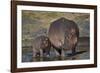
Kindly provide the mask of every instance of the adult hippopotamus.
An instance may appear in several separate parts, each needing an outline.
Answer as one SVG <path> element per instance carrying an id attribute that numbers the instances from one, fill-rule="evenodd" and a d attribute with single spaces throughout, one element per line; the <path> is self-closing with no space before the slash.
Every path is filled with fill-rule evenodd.
<path id="1" fill-rule="evenodd" d="M 33 57 L 40 56 L 41 57 L 50 55 L 50 51 L 51 45 L 49 40 L 48 37 L 44 36 L 40 36 L 36 37 L 33 41 Z"/>
<path id="2" fill-rule="evenodd" d="M 74 55 L 75 53 L 75 49 L 77 45 L 79 37 L 79 29 L 77 25 L 74 21 L 66 19 L 67 18 L 61 17 L 63 18 L 58 19 L 51 23 L 48 33 L 48 37 L 50 41 L 54 48 L 58 51 L 61 56 L 64 56 L 64 50 L 72 50 L 72 54 L 70 55 Z"/>

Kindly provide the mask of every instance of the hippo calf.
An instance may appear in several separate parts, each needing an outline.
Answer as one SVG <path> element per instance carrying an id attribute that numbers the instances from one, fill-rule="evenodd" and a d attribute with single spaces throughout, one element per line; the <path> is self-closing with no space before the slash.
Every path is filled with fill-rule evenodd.
<path id="1" fill-rule="evenodd" d="M 76 54 L 75 53 L 75 49 L 77 45 L 79 37 L 79 29 L 77 25 L 74 21 L 70 20 L 67 19 L 62 17 L 63 18 L 58 19 L 51 23 L 48 33 L 48 37 L 50 41 L 54 48 L 58 51 L 61 56 L 64 56 L 64 50 L 72 50 L 72 55 Z"/>
<path id="2" fill-rule="evenodd" d="M 38 36 L 40 37 L 36 37 L 33 41 L 33 57 L 40 56 L 41 57 L 45 56 L 50 55 L 50 51 L 51 45 L 49 41 L 48 37 L 44 36 Z"/>

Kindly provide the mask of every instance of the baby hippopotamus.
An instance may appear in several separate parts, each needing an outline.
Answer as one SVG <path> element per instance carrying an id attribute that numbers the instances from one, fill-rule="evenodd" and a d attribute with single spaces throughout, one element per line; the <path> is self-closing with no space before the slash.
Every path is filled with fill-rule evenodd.
<path id="1" fill-rule="evenodd" d="M 37 37 L 33 40 L 33 57 L 37 57 L 38 56 L 42 57 L 46 56 L 46 57 L 50 55 L 50 52 L 51 44 L 48 38 L 48 37 L 42 35 Z"/>

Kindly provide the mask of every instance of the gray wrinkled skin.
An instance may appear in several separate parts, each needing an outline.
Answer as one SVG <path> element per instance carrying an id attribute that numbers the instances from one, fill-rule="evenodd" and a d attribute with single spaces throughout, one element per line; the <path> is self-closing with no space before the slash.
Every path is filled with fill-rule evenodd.
<path id="1" fill-rule="evenodd" d="M 60 56 L 64 56 L 64 50 L 72 50 L 72 53 L 75 53 L 75 49 L 77 45 L 79 36 L 79 29 L 76 23 L 70 20 L 66 19 L 62 17 L 62 18 L 59 19 L 51 23 L 48 33 L 48 36 L 50 41 L 53 46 L 59 53 L 60 54 L 62 55 Z"/>
<path id="2" fill-rule="evenodd" d="M 33 57 L 37 57 L 38 56 L 43 57 L 44 56 L 48 56 L 50 51 L 51 46 L 49 41 L 48 37 L 44 36 L 40 36 L 36 38 L 33 40 Z"/>

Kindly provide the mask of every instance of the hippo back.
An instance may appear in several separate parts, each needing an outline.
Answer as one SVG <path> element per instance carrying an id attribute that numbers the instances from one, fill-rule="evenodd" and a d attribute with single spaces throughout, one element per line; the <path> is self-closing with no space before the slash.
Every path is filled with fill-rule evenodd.
<path id="1" fill-rule="evenodd" d="M 78 27 L 76 23 L 70 20 L 63 18 L 61 18 L 51 23 L 48 33 L 48 36 L 51 42 L 55 47 L 59 48 L 60 47 L 65 48 L 69 48 L 73 45 L 71 44 L 75 44 L 72 42 L 76 42 L 74 43 L 78 42 L 76 40 L 78 39 L 79 35 L 79 31 Z"/>

